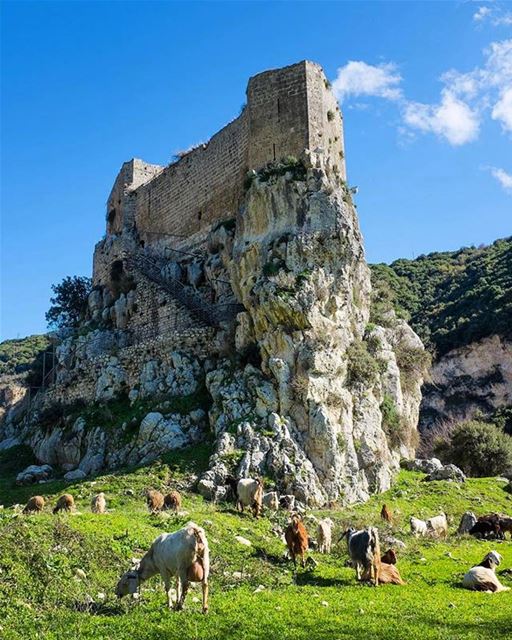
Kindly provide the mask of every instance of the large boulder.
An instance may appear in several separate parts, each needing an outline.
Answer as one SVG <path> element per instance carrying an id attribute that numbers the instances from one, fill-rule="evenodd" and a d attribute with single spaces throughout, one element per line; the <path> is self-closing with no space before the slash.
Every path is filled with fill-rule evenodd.
<path id="1" fill-rule="evenodd" d="M 416 471 L 428 474 L 430 474 L 443 468 L 443 464 L 440 460 L 436 458 L 426 459 L 417 458 L 412 460 L 406 460 L 402 461 L 402 466 L 406 469 L 412 471 Z"/>
<path id="2" fill-rule="evenodd" d="M 44 465 L 31 465 L 18 474 L 16 478 L 16 484 L 21 485 L 28 485 L 40 482 L 44 482 L 48 480 L 52 477 L 54 472 L 52 467 L 46 464 Z"/>
<path id="3" fill-rule="evenodd" d="M 64 479 L 68 481 L 72 481 L 84 479 L 86 477 L 86 473 L 80 469 L 76 469 L 68 472 L 64 475 Z"/>
<path id="4" fill-rule="evenodd" d="M 447 465 L 434 471 L 428 475 L 425 479 L 427 481 L 434 481 L 445 480 L 459 482 L 465 482 L 466 477 L 462 470 L 455 465 L 451 464 Z"/>

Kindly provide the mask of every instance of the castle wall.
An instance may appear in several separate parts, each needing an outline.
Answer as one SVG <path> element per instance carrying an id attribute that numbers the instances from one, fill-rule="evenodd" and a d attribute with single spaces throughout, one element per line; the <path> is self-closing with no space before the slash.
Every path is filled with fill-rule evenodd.
<path id="1" fill-rule="evenodd" d="M 299 156 L 308 145 L 308 113 L 306 73 L 307 63 L 302 62 L 286 68 L 264 72 L 250 79 L 247 91 L 249 118 L 250 123 L 249 166 L 255 170 L 274 160 L 278 160 L 287 155 Z"/>
<path id="2" fill-rule="evenodd" d="M 214 135 L 208 143 L 200 145 L 164 169 L 138 160 L 125 163 L 109 198 L 110 211 L 115 211 L 107 228 L 107 235 L 115 233 L 127 236 L 123 249 L 129 252 L 139 245 L 129 246 L 137 239 L 129 231 L 134 228 L 144 246 L 163 244 L 178 248 L 198 246 L 214 223 L 235 217 L 244 196 L 244 182 L 248 169 L 257 170 L 269 162 L 288 156 L 300 157 L 304 150 L 322 148 L 332 166 L 337 168 L 344 180 L 345 169 L 341 112 L 321 67 L 315 63 L 303 61 L 287 67 L 258 74 L 249 80 L 247 91 L 247 104 L 240 116 Z M 120 245 L 104 243 L 97 246 L 94 264 L 94 284 L 107 283 L 109 264 L 120 254 Z"/>
<path id="3" fill-rule="evenodd" d="M 234 217 L 243 193 L 243 182 L 248 168 L 247 163 L 248 129 L 246 112 L 219 132 L 206 144 L 198 147 L 167 168 L 153 180 L 137 189 L 135 193 L 136 200 L 135 223 L 140 236 L 146 243 L 150 243 L 167 234 L 171 234 L 171 240 L 196 233 L 217 221 Z"/>
<path id="4" fill-rule="evenodd" d="M 170 366 L 173 352 L 177 351 L 202 359 L 209 357 L 218 353 L 219 348 L 215 336 L 215 331 L 210 327 L 184 329 L 165 336 L 161 335 L 149 337 L 123 349 L 118 350 L 115 356 L 107 353 L 83 360 L 73 373 L 73 379 L 65 384 L 53 384 L 44 394 L 44 406 L 50 406 L 59 401 L 68 404 L 80 399 L 90 402 L 95 400 L 97 382 L 105 368 L 115 362 L 115 366 L 120 368 L 126 375 L 127 389 L 137 388 L 140 383 L 140 378 L 144 364 L 153 360 L 161 364 Z"/>

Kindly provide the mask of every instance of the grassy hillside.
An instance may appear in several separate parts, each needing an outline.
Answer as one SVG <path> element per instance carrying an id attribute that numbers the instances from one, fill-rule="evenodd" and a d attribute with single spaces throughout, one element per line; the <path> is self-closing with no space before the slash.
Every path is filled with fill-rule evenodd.
<path id="1" fill-rule="evenodd" d="M 471 247 L 452 252 L 439 252 L 423 255 L 414 260 L 399 259 L 390 265 L 380 264 L 372 265 L 372 282 L 374 289 L 374 320 L 378 320 L 386 309 L 393 305 L 399 316 L 408 318 L 412 326 L 429 348 L 441 355 L 452 349 L 493 334 L 512 337 L 512 237 L 499 240 L 486 247 L 477 248 Z"/>
<path id="2" fill-rule="evenodd" d="M 24 489 L 13 485 L 14 464 L 5 465 L 6 455 L 0 456 L 0 501 L 5 507 L 0 513 L 0 635 L 6 639 L 87 640 L 184 638 L 189 639 L 317 638 L 432 639 L 462 639 L 504 638 L 512 632 L 512 598 L 509 592 L 495 595 L 468 592 L 458 587 L 463 573 L 494 547 L 504 556 L 504 568 L 512 567 L 512 542 L 483 542 L 451 535 L 447 542 L 412 539 L 407 532 L 409 515 L 432 516 L 442 507 L 453 519 L 452 532 L 462 512 L 469 508 L 481 513 L 492 510 L 512 512 L 512 497 L 503 490 L 503 483 L 494 479 L 469 480 L 464 486 L 446 483 L 423 483 L 421 475 L 404 471 L 393 489 L 363 505 L 330 512 L 340 533 L 347 525 L 378 524 L 383 537 L 388 530 L 377 517 L 384 500 L 397 515 L 393 532 L 408 544 L 399 557 L 399 568 L 408 585 L 373 588 L 355 583 L 355 571 L 346 566 L 345 544 L 338 545 L 330 557 L 312 553 L 319 563 L 314 571 L 299 570 L 295 578 L 290 563 L 283 558 L 284 545 L 271 528 L 286 521 L 284 513 L 254 521 L 249 515 L 238 515 L 229 504 L 214 505 L 184 489 L 184 507 L 189 514 L 151 516 L 146 512 L 142 496 L 145 487 L 186 486 L 207 462 L 208 448 L 185 451 L 185 456 L 171 456 L 149 467 L 101 477 L 72 485 L 59 481 Z M 130 557 L 140 557 L 159 533 L 174 530 L 190 519 L 205 527 L 210 542 L 212 561 L 210 612 L 207 617 L 200 614 L 200 588 L 191 589 L 183 613 L 166 611 L 162 580 L 154 578 L 143 585 L 141 600 L 117 600 L 112 592 L 119 575 L 130 566 Z M 76 496 L 79 514 L 53 516 L 48 505 L 45 514 L 34 516 L 15 515 L 14 503 L 23 501 L 37 490 L 52 502 L 65 488 Z M 89 507 L 90 496 L 101 490 L 107 494 L 111 511 L 105 515 L 91 515 Z M 234 539 L 239 534 L 251 540 L 252 547 L 243 546 Z M 512 587 L 512 575 L 504 574 L 501 581 Z M 75 576 L 77 568 L 85 571 L 86 578 Z M 89 595 L 96 603 L 88 604 Z"/>
<path id="3" fill-rule="evenodd" d="M 0 375 L 22 373 L 28 371 L 37 355 L 47 347 L 49 343 L 47 336 L 43 335 L 34 335 L 19 339 L 7 340 L 0 343 Z"/>

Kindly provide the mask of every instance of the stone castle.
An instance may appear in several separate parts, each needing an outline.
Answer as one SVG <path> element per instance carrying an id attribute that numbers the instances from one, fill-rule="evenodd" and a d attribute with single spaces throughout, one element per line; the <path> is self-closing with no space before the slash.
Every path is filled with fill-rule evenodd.
<path id="1" fill-rule="evenodd" d="M 209 469 L 199 480 L 197 488 L 206 498 L 223 499 L 227 474 L 270 476 L 280 492 L 292 493 L 303 502 L 321 504 L 330 500 L 355 501 L 388 488 L 403 457 L 413 456 L 423 373 L 411 367 L 408 355 L 424 347 L 407 324 L 390 313 L 380 327 L 371 317 L 371 282 L 351 190 L 347 187 L 341 112 L 320 65 L 305 61 L 284 68 L 265 72 L 249 79 L 246 105 L 239 116 L 205 143 L 186 152 L 166 168 L 131 159 L 123 165 L 107 201 L 106 234 L 94 250 L 93 289 L 89 297 L 87 317 L 79 331 L 62 339 L 57 349 L 56 382 L 38 398 L 37 410 L 26 418 L 21 432 L 39 460 L 81 477 L 127 464 L 143 464 L 168 451 L 214 437 Z M 113 401 L 153 407 L 142 420 L 134 418 L 119 425 L 103 424 L 85 407 Z M 0 440 L 21 431 L 9 417 L 0 428 Z M 69 407 L 83 406 L 83 413 L 71 423 L 60 416 Z"/>
<path id="2" fill-rule="evenodd" d="M 241 206 L 246 190 L 244 186 L 249 171 L 257 171 L 270 162 L 289 157 L 300 158 L 305 149 L 320 149 L 342 181 L 346 179 L 341 111 L 321 67 L 315 63 L 304 61 L 285 68 L 264 72 L 250 79 L 247 89 L 247 103 L 239 117 L 213 136 L 209 141 L 182 154 L 179 160 L 164 168 L 136 159 L 124 163 L 115 181 L 107 203 L 106 237 L 95 248 L 93 268 L 93 282 L 96 286 L 113 288 L 112 279 L 118 277 L 125 257 L 144 248 L 145 255 L 173 257 L 188 269 L 192 286 L 196 284 L 208 233 L 215 225 L 234 219 Z M 160 306 L 158 289 L 147 283 L 146 300 L 139 302 L 138 311 L 119 321 L 123 329 L 134 329 L 139 337 L 145 329 L 153 335 L 202 325 L 181 305 L 170 299 Z"/>

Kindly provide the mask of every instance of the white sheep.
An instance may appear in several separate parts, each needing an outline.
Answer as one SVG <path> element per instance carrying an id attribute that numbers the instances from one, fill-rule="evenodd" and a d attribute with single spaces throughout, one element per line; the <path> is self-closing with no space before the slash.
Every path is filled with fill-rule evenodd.
<path id="1" fill-rule="evenodd" d="M 237 506 L 242 513 L 245 506 L 252 507 L 254 517 L 258 517 L 261 511 L 263 494 L 263 486 L 260 479 L 243 478 L 238 481 L 237 486 Z"/>
<path id="2" fill-rule="evenodd" d="M 470 569 L 465 575 L 462 583 L 464 588 L 481 591 L 492 592 L 508 591 L 510 588 L 502 585 L 499 581 L 495 574 L 495 569 L 501 562 L 502 556 L 494 550 L 486 555 L 480 564 Z"/>
<path id="3" fill-rule="evenodd" d="M 91 504 L 91 512 L 98 514 L 104 514 L 106 511 L 106 503 L 105 494 L 102 492 L 93 497 Z"/>
<path id="4" fill-rule="evenodd" d="M 424 537 L 427 533 L 427 522 L 411 516 L 410 521 L 410 525 L 411 533 L 416 537 Z"/>
<path id="5" fill-rule="evenodd" d="M 331 550 L 332 538 L 332 529 L 334 525 L 333 521 L 328 517 L 319 521 L 317 527 L 317 538 L 318 550 L 320 553 L 324 553 L 328 554 Z"/>
<path id="6" fill-rule="evenodd" d="M 428 519 L 426 522 L 427 528 L 427 533 L 433 537 L 446 537 L 448 534 L 448 524 L 446 515 L 443 512 L 442 514 Z"/>
<path id="7" fill-rule="evenodd" d="M 268 509 L 272 511 L 277 511 L 279 508 L 279 499 L 278 495 L 276 491 L 271 491 L 263 494 L 262 499 L 262 505 Z"/>
<path id="8" fill-rule="evenodd" d="M 171 583 L 171 578 L 176 576 L 176 591 L 177 595 L 176 610 L 181 610 L 189 587 L 190 582 L 202 582 L 202 605 L 203 613 L 207 612 L 208 606 L 209 548 L 204 530 L 193 522 L 189 522 L 181 529 L 173 533 L 165 533 L 158 536 L 140 562 L 138 567 L 127 572 L 121 577 L 116 587 L 116 595 L 120 597 L 137 592 L 140 583 L 159 573 L 164 581 L 169 608 L 172 608 Z"/>

